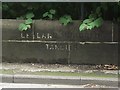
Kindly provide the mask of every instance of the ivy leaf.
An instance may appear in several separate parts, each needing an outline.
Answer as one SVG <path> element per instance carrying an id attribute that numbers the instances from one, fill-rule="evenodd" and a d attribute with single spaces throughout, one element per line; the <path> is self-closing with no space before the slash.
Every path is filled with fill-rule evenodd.
<path id="1" fill-rule="evenodd" d="M 47 12 L 43 14 L 43 17 L 47 17 L 49 13 Z"/>
<path id="2" fill-rule="evenodd" d="M 79 28 L 80 31 L 82 31 L 86 29 L 87 27 L 88 26 L 84 23 L 82 23 Z"/>
<path id="3" fill-rule="evenodd" d="M 62 16 L 59 20 L 60 23 L 65 25 L 67 25 L 63 23 L 66 23 L 66 19 L 63 17 Z"/>
<path id="4" fill-rule="evenodd" d="M 69 23 L 67 21 L 62 24 L 65 26 Z"/>
<path id="5" fill-rule="evenodd" d="M 70 15 L 65 15 L 64 17 L 67 19 L 69 19 L 69 21 L 72 21 L 72 19 Z"/>
<path id="6" fill-rule="evenodd" d="M 30 30 L 31 26 L 30 25 L 26 25 L 28 29 L 29 28 Z"/>
<path id="7" fill-rule="evenodd" d="M 34 16 L 34 14 L 33 13 L 30 13 L 26 14 L 26 17 L 27 19 L 35 17 Z"/>
<path id="8" fill-rule="evenodd" d="M 102 17 L 100 17 L 94 21 L 94 22 L 96 26 L 96 27 L 100 27 L 102 25 L 103 21 Z"/>
<path id="9" fill-rule="evenodd" d="M 26 31 L 28 29 L 27 25 L 25 25 L 22 30 L 22 31 Z"/>
<path id="10" fill-rule="evenodd" d="M 92 22 L 87 25 L 92 27 L 91 28 L 91 29 L 95 27 L 97 25 L 93 22 Z"/>
<path id="11" fill-rule="evenodd" d="M 25 31 L 29 28 L 31 28 L 31 26 L 29 25 L 27 25 L 23 23 L 22 22 L 19 26 L 19 30 L 21 31 Z"/>
<path id="12" fill-rule="evenodd" d="M 23 28 L 26 27 L 26 24 L 22 23 L 19 25 L 19 30 L 22 31 L 23 31 Z"/>
<path id="13" fill-rule="evenodd" d="M 66 16 L 67 22 L 69 22 L 67 23 L 72 22 L 72 20 L 71 16 Z"/>
<path id="14" fill-rule="evenodd" d="M 25 24 L 32 24 L 33 22 L 33 20 L 31 19 L 27 19 L 25 22 Z"/>
<path id="15" fill-rule="evenodd" d="M 55 14 L 56 12 L 56 11 L 52 9 L 49 11 L 51 14 Z"/>
<path id="16" fill-rule="evenodd" d="M 72 20 L 71 16 L 67 15 L 65 15 L 59 19 L 59 22 L 65 26 L 69 23 L 73 21 Z"/>
<path id="17" fill-rule="evenodd" d="M 91 30 L 93 27 L 94 26 L 86 26 L 88 27 L 86 28 Z"/>
<path id="18" fill-rule="evenodd" d="M 92 14 L 89 15 L 89 19 L 93 18 L 93 20 L 96 19 L 97 15 L 92 13 Z"/>
<path id="19" fill-rule="evenodd" d="M 53 15 L 49 14 L 48 13 L 48 17 L 51 19 L 53 19 Z"/>
<path id="20" fill-rule="evenodd" d="M 89 24 L 88 23 L 92 22 L 92 19 L 86 19 L 82 22 L 85 24 Z"/>

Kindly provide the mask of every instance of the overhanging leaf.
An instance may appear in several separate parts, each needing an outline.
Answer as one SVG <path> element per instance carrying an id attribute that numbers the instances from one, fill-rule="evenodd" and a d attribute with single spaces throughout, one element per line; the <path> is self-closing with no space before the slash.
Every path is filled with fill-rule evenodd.
<path id="1" fill-rule="evenodd" d="M 87 25 L 93 27 L 91 29 L 95 27 L 97 25 L 93 22 L 92 22 Z"/>
<path id="2" fill-rule="evenodd" d="M 66 19 L 63 17 L 62 16 L 59 20 L 61 24 L 66 23 Z"/>
<path id="3" fill-rule="evenodd" d="M 49 13 L 47 12 L 43 14 L 43 17 L 47 17 Z"/>
<path id="4" fill-rule="evenodd" d="M 68 19 L 70 19 L 72 17 L 68 15 L 63 16 Z"/>
<path id="5" fill-rule="evenodd" d="M 26 24 L 27 28 L 31 28 L 31 25 L 27 25 Z"/>
<path id="6" fill-rule="evenodd" d="M 22 22 L 19 26 L 19 30 L 22 31 L 24 27 L 25 27 L 27 26 L 23 23 Z"/>
<path id="7" fill-rule="evenodd" d="M 65 27 L 68 23 L 72 22 L 72 20 L 71 16 L 67 15 L 65 15 L 59 19 L 60 23 L 64 25 Z"/>
<path id="8" fill-rule="evenodd" d="M 52 14 L 48 14 L 48 17 L 51 19 L 53 19 L 53 15 Z"/>
<path id="9" fill-rule="evenodd" d="M 26 24 L 22 29 L 22 31 L 26 31 L 28 28 Z"/>
<path id="10" fill-rule="evenodd" d="M 30 13 L 26 14 L 26 16 L 27 20 L 29 18 L 33 18 L 34 16 L 34 14 L 33 13 Z"/>
<path id="11" fill-rule="evenodd" d="M 70 15 L 65 15 L 64 18 L 66 18 L 68 22 L 72 22 L 72 19 Z"/>
<path id="12" fill-rule="evenodd" d="M 102 25 L 103 21 L 102 17 L 100 17 L 94 21 L 96 27 L 100 27 Z"/>
<path id="13" fill-rule="evenodd" d="M 86 26 L 88 27 L 86 28 L 91 30 L 93 27 L 91 26 Z"/>
<path id="14" fill-rule="evenodd" d="M 92 19 L 86 19 L 82 22 L 85 24 L 89 24 L 88 23 L 92 22 Z"/>
<path id="15" fill-rule="evenodd" d="M 92 13 L 92 14 L 89 15 L 89 19 L 94 18 L 92 19 L 96 19 L 97 15 Z"/>
<path id="16" fill-rule="evenodd" d="M 87 25 L 83 23 L 82 23 L 79 28 L 80 31 L 82 31 L 86 29 L 87 27 Z"/>
<path id="17" fill-rule="evenodd" d="M 25 24 L 32 24 L 33 22 L 33 20 L 31 19 L 27 19 L 25 22 Z"/>
<path id="18" fill-rule="evenodd" d="M 72 22 L 72 18 L 70 17 L 68 18 L 67 19 L 68 24 L 70 22 Z"/>
<path id="19" fill-rule="evenodd" d="M 49 11 L 51 14 L 55 14 L 56 12 L 56 11 L 52 9 Z"/>

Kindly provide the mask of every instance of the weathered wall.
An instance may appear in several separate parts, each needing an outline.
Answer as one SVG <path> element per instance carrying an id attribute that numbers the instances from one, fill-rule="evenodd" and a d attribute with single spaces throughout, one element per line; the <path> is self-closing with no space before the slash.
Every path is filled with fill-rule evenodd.
<path id="1" fill-rule="evenodd" d="M 94 29 L 95 30 L 89 30 L 81 32 L 79 32 L 79 27 L 80 21 L 75 21 L 67 26 L 63 26 L 57 21 L 37 20 L 35 20 L 31 30 L 20 32 L 18 29 L 19 24 L 24 21 L 8 20 L 3 20 L 2 28 L 3 41 L 2 46 L 3 44 L 3 61 L 12 62 L 30 62 L 49 63 L 56 63 L 69 64 L 67 63 L 76 64 L 117 64 L 118 58 L 118 47 L 117 43 L 118 37 L 117 32 L 118 34 L 118 26 L 116 23 L 108 22 L 110 21 L 105 21 L 102 27 Z"/>

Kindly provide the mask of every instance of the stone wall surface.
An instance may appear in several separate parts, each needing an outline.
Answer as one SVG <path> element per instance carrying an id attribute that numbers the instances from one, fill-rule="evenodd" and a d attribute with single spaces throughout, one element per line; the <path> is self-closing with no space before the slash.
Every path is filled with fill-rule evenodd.
<path id="1" fill-rule="evenodd" d="M 103 25 L 100 27 L 93 30 L 87 30 L 80 32 L 79 29 L 80 21 L 78 20 L 72 21 L 74 22 L 66 26 L 61 25 L 58 21 L 40 20 L 34 20 L 34 22 L 31 29 L 23 32 L 19 31 L 18 28 L 19 24 L 24 21 L 22 20 L 8 20 L 6 19 L 2 21 L 2 43 L 3 61 L 8 62 L 28 62 L 45 63 L 49 63 L 70 64 L 117 64 L 118 62 L 118 28 L 119 28 L 117 24 L 110 21 L 104 21 Z"/>

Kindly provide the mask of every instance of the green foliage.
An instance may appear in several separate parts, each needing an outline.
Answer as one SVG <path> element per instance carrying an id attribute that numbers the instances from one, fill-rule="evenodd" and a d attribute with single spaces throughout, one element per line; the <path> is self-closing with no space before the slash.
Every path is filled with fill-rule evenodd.
<path id="1" fill-rule="evenodd" d="M 65 26 L 73 21 L 72 20 L 72 19 L 70 15 L 65 15 L 59 19 L 59 22 Z"/>
<path id="2" fill-rule="evenodd" d="M 84 20 L 82 24 L 80 25 L 79 30 L 82 31 L 88 29 L 86 30 L 91 30 L 96 27 L 98 28 L 99 27 L 102 25 L 103 21 L 102 17 L 100 17 L 96 19 L 88 19 Z"/>
<path id="3" fill-rule="evenodd" d="M 18 29 L 22 31 L 27 30 L 32 27 L 31 26 L 33 22 L 32 19 L 34 16 L 35 13 L 35 19 L 39 19 L 41 18 L 48 19 L 52 20 L 55 19 L 59 20 L 61 24 L 66 25 L 73 21 L 72 20 L 72 19 L 77 20 L 81 19 L 82 15 L 80 11 L 81 9 L 81 2 L 77 3 L 70 3 L 72 2 L 66 3 L 52 3 L 48 2 L 46 3 L 42 2 L 38 3 L 37 1 L 37 3 L 31 2 L 33 3 L 23 2 L 19 3 L 11 2 L 12 3 L 7 2 L 3 2 L 2 5 L 2 18 L 5 19 L 16 19 L 16 18 L 21 20 L 21 19 L 26 21 L 21 25 L 19 26 L 20 28 Z M 85 29 L 91 30 L 96 27 L 100 27 L 102 25 L 103 19 L 106 20 L 112 20 L 120 22 L 120 6 L 120 2 L 111 3 L 107 3 L 101 2 L 102 3 L 95 2 L 97 3 L 84 3 L 84 8 L 86 8 L 82 11 L 84 11 L 83 18 L 86 18 L 79 27 L 80 31 L 87 30 Z M 65 14 L 69 14 L 71 16 L 66 15 L 62 17 L 61 16 Z M 26 15 L 26 12 L 34 12 L 34 14 L 32 13 L 27 13 Z M 50 8 L 55 8 L 50 10 L 49 10 Z M 93 13 L 91 12 L 92 10 L 93 12 Z M 88 17 L 88 18 L 85 17 L 89 16 Z M 47 12 L 45 11 L 48 10 Z M 44 14 L 42 13 L 45 12 Z M 57 14 L 56 12 L 57 10 Z M 20 18 L 17 18 L 18 17 Z"/>
<path id="4" fill-rule="evenodd" d="M 43 18 L 46 18 L 52 20 L 54 15 L 56 14 L 56 11 L 52 9 L 50 10 L 49 11 L 44 13 L 43 16 Z"/>
<path id="5" fill-rule="evenodd" d="M 32 13 L 27 13 L 26 16 L 27 19 L 33 18 L 34 16 L 35 15 L 31 12 Z"/>
<path id="6" fill-rule="evenodd" d="M 34 18 L 37 19 L 43 18 L 43 13 L 50 9 L 51 8 L 55 9 L 58 12 L 55 15 L 55 19 L 57 19 L 58 20 L 62 15 L 67 14 L 71 15 L 72 19 L 77 20 L 81 19 L 81 15 L 82 16 L 80 11 L 81 9 L 81 2 L 75 3 L 69 2 L 61 3 L 63 2 L 56 3 L 58 2 L 54 3 L 50 2 L 43 3 L 45 2 L 22 2 L 18 3 L 12 2 L 2 2 L 2 18 L 5 19 L 16 19 L 16 18 L 25 14 L 27 13 L 25 12 L 34 12 L 35 16 Z M 84 3 L 84 7 L 85 9 L 83 10 L 84 12 L 83 18 L 86 18 L 91 12 L 92 11 L 96 11 L 96 8 L 101 5 L 102 11 L 102 13 L 104 13 L 102 16 L 104 20 L 113 20 L 113 16 L 114 17 L 116 21 L 117 19 L 120 15 L 120 2 L 118 3 L 119 2 L 109 3 L 101 2 L 97 3 L 99 2 L 96 2 L 92 3 Z M 45 19 L 49 19 L 49 17 L 52 18 L 52 16 L 50 15 L 46 17 L 45 18 Z M 100 8 L 99 7 L 97 11 L 99 12 Z M 23 19 L 26 17 L 22 18 L 22 17 L 19 19 Z M 104 11 L 105 10 L 107 11 Z M 53 12 L 54 14 L 54 11 Z"/>
<path id="7" fill-rule="evenodd" d="M 25 31 L 29 28 L 31 28 L 31 26 L 23 23 L 22 22 L 19 26 L 19 30 L 21 31 Z"/>
<path id="8" fill-rule="evenodd" d="M 51 12 L 49 13 L 54 15 L 56 12 L 55 10 L 51 9 L 49 12 Z"/>
<path id="9" fill-rule="evenodd" d="M 9 6 L 7 4 L 3 4 L 2 6 L 3 10 L 7 11 L 9 8 Z"/>
<path id="10" fill-rule="evenodd" d="M 34 15 L 33 13 L 29 13 L 25 15 L 26 19 L 25 22 L 20 24 L 19 27 L 20 32 L 21 31 L 25 31 L 31 28 L 31 26 L 33 22 L 32 17 L 33 19 Z"/>
<path id="11" fill-rule="evenodd" d="M 103 22 L 103 18 L 101 17 L 102 13 L 101 15 L 101 10 L 102 8 L 101 7 L 97 7 L 96 12 L 95 13 L 91 13 L 88 18 L 89 19 L 85 19 L 82 23 L 79 28 L 80 31 L 87 30 L 91 30 L 96 27 L 97 27 L 97 28 L 101 26 Z"/>
<path id="12" fill-rule="evenodd" d="M 25 24 L 32 24 L 33 20 L 31 18 L 27 18 L 29 19 L 25 20 Z"/>

